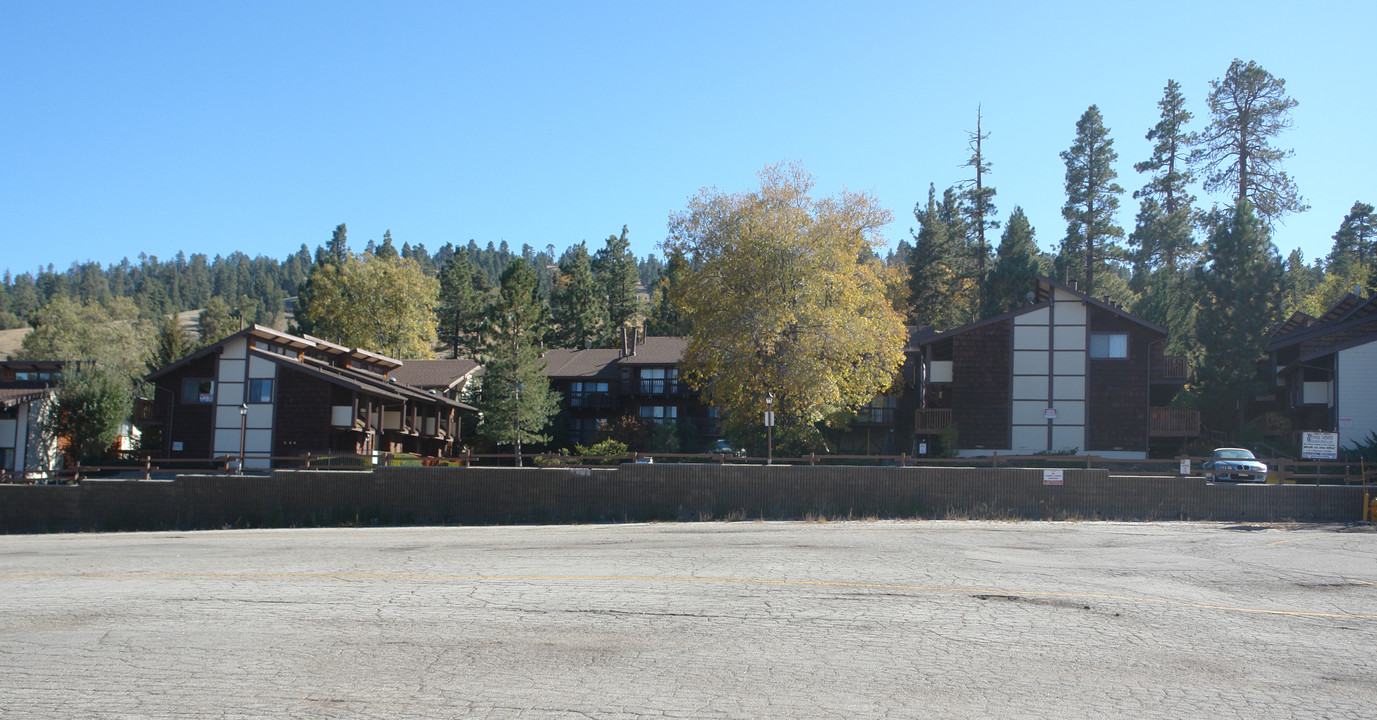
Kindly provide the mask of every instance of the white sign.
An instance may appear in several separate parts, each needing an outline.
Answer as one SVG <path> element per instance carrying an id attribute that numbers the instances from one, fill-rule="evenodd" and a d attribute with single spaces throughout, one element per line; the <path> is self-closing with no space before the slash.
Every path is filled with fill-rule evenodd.
<path id="1" fill-rule="evenodd" d="M 1185 476 L 1189 476 L 1191 473 L 1191 462 L 1190 458 L 1182 458 L 1180 462 L 1180 475 Z"/>
<path id="2" fill-rule="evenodd" d="M 1350 417 L 1340 417 L 1338 423 L 1338 427 L 1344 429 L 1353 428 L 1353 419 Z"/>
<path id="3" fill-rule="evenodd" d="M 1044 412 L 1044 419 L 1055 419 L 1057 416 L 1057 408 L 1047 408 Z"/>
<path id="4" fill-rule="evenodd" d="M 764 425 L 767 427 L 773 427 L 775 423 L 774 412 L 772 411 L 766 411 L 764 414 Z"/>
<path id="5" fill-rule="evenodd" d="M 1302 435 L 1302 444 L 1301 453 L 1303 459 L 1336 459 L 1338 447 L 1338 433 L 1307 432 Z"/>
<path id="6" fill-rule="evenodd" d="M 1048 469 L 1043 471 L 1043 485 L 1063 485 L 1064 481 L 1064 470 L 1060 469 Z"/>

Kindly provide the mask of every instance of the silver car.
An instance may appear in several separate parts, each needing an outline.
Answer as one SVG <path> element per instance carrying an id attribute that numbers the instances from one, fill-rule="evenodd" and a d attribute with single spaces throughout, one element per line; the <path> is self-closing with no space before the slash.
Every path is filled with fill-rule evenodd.
<path id="1" fill-rule="evenodd" d="M 1268 468 L 1265 464 L 1257 460 L 1251 451 L 1241 448 L 1219 448 L 1212 452 L 1211 459 L 1204 462 L 1202 466 L 1207 481 L 1216 482 L 1246 482 L 1265 483 Z"/>

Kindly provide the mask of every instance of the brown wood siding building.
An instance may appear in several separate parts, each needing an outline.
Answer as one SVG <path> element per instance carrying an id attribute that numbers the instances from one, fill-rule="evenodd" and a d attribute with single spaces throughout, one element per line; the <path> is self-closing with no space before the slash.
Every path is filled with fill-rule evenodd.
<path id="1" fill-rule="evenodd" d="M 1003 321 L 959 334 L 953 338 L 951 407 L 960 435 L 961 447 L 978 449 L 1005 449 L 1009 447 L 1011 411 L 1010 400 L 1012 370 L 1011 363 L 1011 322 Z"/>

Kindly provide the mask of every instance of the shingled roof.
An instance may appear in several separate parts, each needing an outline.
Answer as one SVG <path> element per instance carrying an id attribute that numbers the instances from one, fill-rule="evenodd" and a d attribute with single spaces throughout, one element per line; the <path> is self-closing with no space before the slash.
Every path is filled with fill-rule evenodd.
<path id="1" fill-rule="evenodd" d="M 470 358 L 449 359 L 404 360 L 402 366 L 391 371 L 388 376 L 411 386 L 423 389 L 450 389 L 479 368 L 479 364 Z"/>

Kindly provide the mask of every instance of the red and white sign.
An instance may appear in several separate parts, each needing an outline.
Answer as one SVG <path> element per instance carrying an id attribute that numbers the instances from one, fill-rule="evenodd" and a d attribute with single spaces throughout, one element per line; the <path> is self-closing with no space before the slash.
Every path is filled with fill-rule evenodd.
<path id="1" fill-rule="evenodd" d="M 1059 486 L 1064 484 L 1064 470 L 1060 469 L 1048 469 L 1043 471 L 1043 485 L 1055 485 Z"/>
<path id="2" fill-rule="evenodd" d="M 1057 418 L 1057 408 L 1046 408 L 1044 411 L 1044 418 L 1049 420 Z"/>
<path id="3" fill-rule="evenodd" d="M 1180 462 L 1180 475 L 1185 476 L 1189 476 L 1191 473 L 1191 458 L 1182 458 Z"/>

